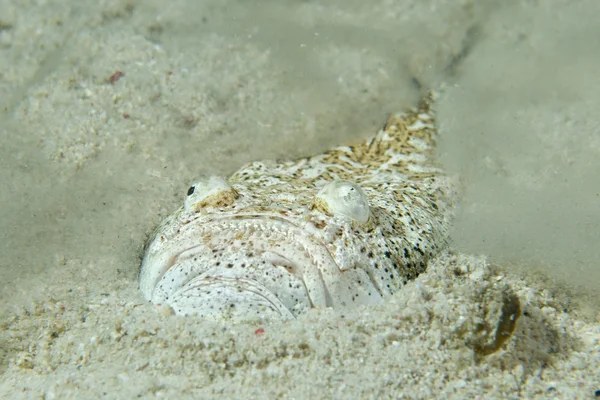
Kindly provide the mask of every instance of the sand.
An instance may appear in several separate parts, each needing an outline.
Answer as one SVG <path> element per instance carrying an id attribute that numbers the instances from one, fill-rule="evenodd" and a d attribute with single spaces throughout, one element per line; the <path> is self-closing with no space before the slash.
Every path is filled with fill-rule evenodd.
<path id="1" fill-rule="evenodd" d="M 218 1 L 50 1 L 30 3 L 0 1 L 0 225 L 0 325 L 1 398 L 308 398 L 593 398 L 600 385 L 600 291 L 600 167 L 598 47 L 600 7 L 596 1 L 417 1 L 253 2 L 248 4 Z M 304 156 L 368 136 L 379 128 L 388 114 L 414 104 L 424 88 L 442 88 L 437 108 L 442 138 L 439 157 L 450 173 L 460 176 L 462 198 L 456 219 L 452 247 L 413 282 L 383 305 L 342 314 L 315 309 L 293 322 L 229 324 L 179 317 L 144 302 L 136 286 L 143 243 L 159 220 L 179 206 L 190 181 L 200 174 L 228 175 L 247 161 Z M 513 335 L 491 355 L 476 351 L 473 326 L 487 287 L 508 286 L 520 300 L 521 312 Z"/>

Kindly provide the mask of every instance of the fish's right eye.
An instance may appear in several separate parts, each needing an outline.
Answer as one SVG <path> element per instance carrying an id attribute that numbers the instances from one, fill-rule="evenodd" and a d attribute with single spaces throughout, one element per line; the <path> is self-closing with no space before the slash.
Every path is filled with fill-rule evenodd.
<path id="1" fill-rule="evenodd" d="M 238 194 L 229 184 L 226 180 L 221 177 L 215 176 L 209 176 L 198 179 L 190 188 L 187 193 L 187 198 L 185 199 L 184 206 L 187 210 L 198 212 L 202 209 L 209 207 L 226 207 L 231 205 L 238 198 Z"/>

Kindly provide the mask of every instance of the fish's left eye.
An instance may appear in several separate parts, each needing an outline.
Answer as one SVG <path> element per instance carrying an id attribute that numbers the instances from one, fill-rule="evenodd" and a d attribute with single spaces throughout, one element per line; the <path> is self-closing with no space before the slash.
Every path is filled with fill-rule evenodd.
<path id="1" fill-rule="evenodd" d="M 361 224 L 368 223 L 371 213 L 367 198 L 361 188 L 355 183 L 338 180 L 326 184 L 317 194 L 315 200 L 315 206 L 323 211 L 327 212 L 334 215 L 342 215 L 352 219 Z"/>
<path id="2" fill-rule="evenodd" d="M 187 196 L 191 196 L 194 192 L 195 190 L 195 186 L 191 186 L 188 190 L 187 192 Z"/>

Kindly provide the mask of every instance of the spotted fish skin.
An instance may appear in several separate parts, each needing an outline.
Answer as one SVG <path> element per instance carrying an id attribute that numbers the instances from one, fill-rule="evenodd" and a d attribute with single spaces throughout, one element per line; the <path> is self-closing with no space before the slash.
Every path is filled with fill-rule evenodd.
<path id="1" fill-rule="evenodd" d="M 312 307 L 342 309 L 378 303 L 424 271 L 428 261 L 447 246 L 447 232 L 455 193 L 451 181 L 433 162 L 437 131 L 431 106 L 434 94 L 430 93 L 416 108 L 390 117 L 384 128 L 373 137 L 357 145 L 336 148 L 316 156 L 285 162 L 253 162 L 241 168 L 228 179 L 213 176 L 201 178 L 190 187 L 184 205 L 160 225 L 147 245 L 140 273 L 140 288 L 145 298 L 155 304 L 168 304 L 177 314 L 232 319 L 291 319 Z"/>

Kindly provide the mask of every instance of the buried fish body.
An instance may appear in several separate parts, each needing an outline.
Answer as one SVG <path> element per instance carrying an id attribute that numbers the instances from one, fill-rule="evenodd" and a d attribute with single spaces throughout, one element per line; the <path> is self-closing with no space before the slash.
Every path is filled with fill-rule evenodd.
<path id="1" fill-rule="evenodd" d="M 170 305 L 176 314 L 239 319 L 291 319 L 312 307 L 341 309 L 378 303 L 425 270 L 428 261 L 446 247 L 448 222 L 452 209 L 454 193 L 451 181 L 432 161 L 437 133 L 431 107 L 432 93 L 417 108 L 390 117 L 384 128 L 373 137 L 358 145 L 336 148 L 320 155 L 287 162 L 254 162 L 243 167 L 226 180 L 215 176 L 201 178 L 189 188 L 184 205 L 159 226 L 147 246 L 140 273 L 140 288 L 145 298 L 153 303 Z"/>

